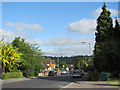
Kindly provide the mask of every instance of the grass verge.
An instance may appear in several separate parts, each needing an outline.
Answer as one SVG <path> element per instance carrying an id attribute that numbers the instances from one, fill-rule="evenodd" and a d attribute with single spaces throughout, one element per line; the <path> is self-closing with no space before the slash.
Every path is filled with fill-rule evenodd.
<path id="1" fill-rule="evenodd" d="M 120 79 L 109 79 L 108 82 L 109 84 L 116 85 L 120 85 Z"/>

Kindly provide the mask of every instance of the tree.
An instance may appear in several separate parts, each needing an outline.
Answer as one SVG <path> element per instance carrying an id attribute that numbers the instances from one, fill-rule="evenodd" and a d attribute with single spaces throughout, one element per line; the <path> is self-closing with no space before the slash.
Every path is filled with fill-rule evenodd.
<path id="1" fill-rule="evenodd" d="M 65 62 L 61 62 L 60 64 L 60 68 L 64 70 L 68 67 L 68 64 Z"/>
<path id="2" fill-rule="evenodd" d="M 109 57 L 111 60 L 111 62 L 109 62 L 109 67 L 113 67 L 109 70 L 112 70 L 110 71 L 114 73 L 114 77 L 115 76 L 119 77 L 120 69 L 120 64 L 119 66 L 120 60 L 120 26 L 118 21 L 116 17 L 115 24 L 113 35 L 111 40 L 111 44 L 112 46 L 111 51 L 112 55 Z"/>
<path id="3" fill-rule="evenodd" d="M 85 62 L 84 60 L 80 60 L 77 64 L 77 68 L 80 68 L 78 69 L 82 68 L 83 70 Z"/>
<path id="4" fill-rule="evenodd" d="M 43 68 L 44 68 L 41 62 L 43 62 L 43 59 L 41 55 L 42 55 L 41 50 L 42 49 L 38 49 L 40 48 L 35 44 L 31 44 L 27 42 L 25 42 L 25 39 L 21 39 L 20 37 L 16 37 L 13 41 L 12 44 L 13 46 L 18 48 L 18 49 L 23 55 L 22 54 L 23 62 L 22 60 L 21 64 L 19 68 L 23 73 L 23 75 L 27 77 L 32 76 L 37 76 L 37 75 L 42 67 Z"/>
<path id="5" fill-rule="evenodd" d="M 6 44 L 2 46 L 2 62 L 3 74 L 5 71 L 5 69 L 8 69 L 10 72 L 11 70 L 15 64 L 16 65 L 19 67 L 19 65 L 22 60 L 21 56 L 22 54 L 18 52 L 18 48 L 14 48 L 11 44 L 6 45 L 8 44 Z"/>
<path id="6" fill-rule="evenodd" d="M 2 48 L 4 44 L 3 40 L 2 39 L 0 42 L 0 66 L 1 68 L 2 58 Z"/>
<path id="7" fill-rule="evenodd" d="M 79 69 L 82 68 L 83 69 L 85 64 L 85 60 L 82 60 L 78 55 L 74 60 L 74 67 L 75 69 Z"/>
<path id="8" fill-rule="evenodd" d="M 112 47 L 111 46 L 111 39 L 113 35 L 113 29 L 112 18 L 110 17 L 110 13 L 111 14 L 109 10 L 106 9 L 106 7 L 105 2 L 102 8 L 102 11 L 100 15 L 97 20 L 97 26 L 95 36 L 96 34 L 95 42 L 96 40 L 94 50 L 94 67 L 99 71 L 107 71 L 109 70 L 108 66 L 110 61 L 109 57 L 111 56 L 111 52 L 110 51 Z"/>

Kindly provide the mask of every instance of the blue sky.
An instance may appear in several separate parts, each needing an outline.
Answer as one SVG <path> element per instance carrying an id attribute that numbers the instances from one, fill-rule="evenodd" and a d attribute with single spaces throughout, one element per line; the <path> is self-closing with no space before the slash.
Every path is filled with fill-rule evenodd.
<path id="1" fill-rule="evenodd" d="M 94 35 L 96 24 L 96 22 L 95 22 L 97 18 L 100 13 L 100 9 L 103 5 L 103 2 L 17 2 L 19 3 L 11 2 L 3 2 L 2 5 L 2 32 L 5 38 L 6 43 L 7 42 L 11 42 L 15 37 L 19 36 L 26 39 L 27 42 L 33 43 L 37 43 L 43 51 L 45 55 L 60 55 L 61 53 L 66 56 L 76 55 L 81 54 L 87 54 L 88 56 L 88 44 L 81 44 L 82 41 L 89 42 L 91 43 L 91 55 L 94 45 L 94 40 L 95 36 Z M 118 7 L 118 3 L 116 2 L 109 2 L 105 4 L 107 5 L 107 8 L 112 12 L 112 16 L 113 20 L 117 15 Z"/>

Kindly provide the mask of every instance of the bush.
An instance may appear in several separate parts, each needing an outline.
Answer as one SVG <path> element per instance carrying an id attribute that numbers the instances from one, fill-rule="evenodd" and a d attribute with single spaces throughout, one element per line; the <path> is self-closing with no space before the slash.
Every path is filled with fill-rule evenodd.
<path id="1" fill-rule="evenodd" d="M 89 72 L 88 73 L 88 80 L 91 81 L 99 81 L 100 79 L 100 73 L 96 72 L 98 73 L 94 73 L 93 71 Z"/>
<path id="2" fill-rule="evenodd" d="M 2 74 L 2 79 L 6 79 L 15 78 L 22 78 L 23 77 L 22 72 L 8 72 L 10 73 L 6 73 Z"/>
<path id="3" fill-rule="evenodd" d="M 26 77 L 30 77 L 35 76 L 35 69 L 31 67 L 32 68 L 29 68 L 25 70 L 21 71 L 23 72 L 23 76 Z"/>
<path id="4" fill-rule="evenodd" d="M 88 66 L 87 69 L 87 71 L 91 71 L 90 72 L 94 71 L 94 67 L 90 66 Z"/>

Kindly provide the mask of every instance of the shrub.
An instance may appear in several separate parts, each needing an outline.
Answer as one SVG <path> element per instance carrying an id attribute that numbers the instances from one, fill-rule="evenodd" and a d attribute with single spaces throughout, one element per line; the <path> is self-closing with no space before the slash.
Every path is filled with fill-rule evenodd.
<path id="1" fill-rule="evenodd" d="M 23 76 L 26 77 L 30 77 L 35 76 L 35 70 L 33 68 L 29 68 L 26 70 L 21 71 L 23 72 Z"/>
<path id="2" fill-rule="evenodd" d="M 92 71 L 90 72 L 88 72 L 88 80 L 91 81 L 99 81 L 100 79 L 100 73 L 99 72 L 95 73 Z"/>
<path id="3" fill-rule="evenodd" d="M 94 67 L 90 66 L 88 66 L 87 68 L 87 72 L 88 71 L 92 72 L 94 69 Z"/>
<path id="4" fill-rule="evenodd" d="M 15 78 L 22 78 L 23 77 L 22 72 L 8 72 L 10 73 L 6 73 L 2 74 L 2 79 L 6 79 Z"/>

